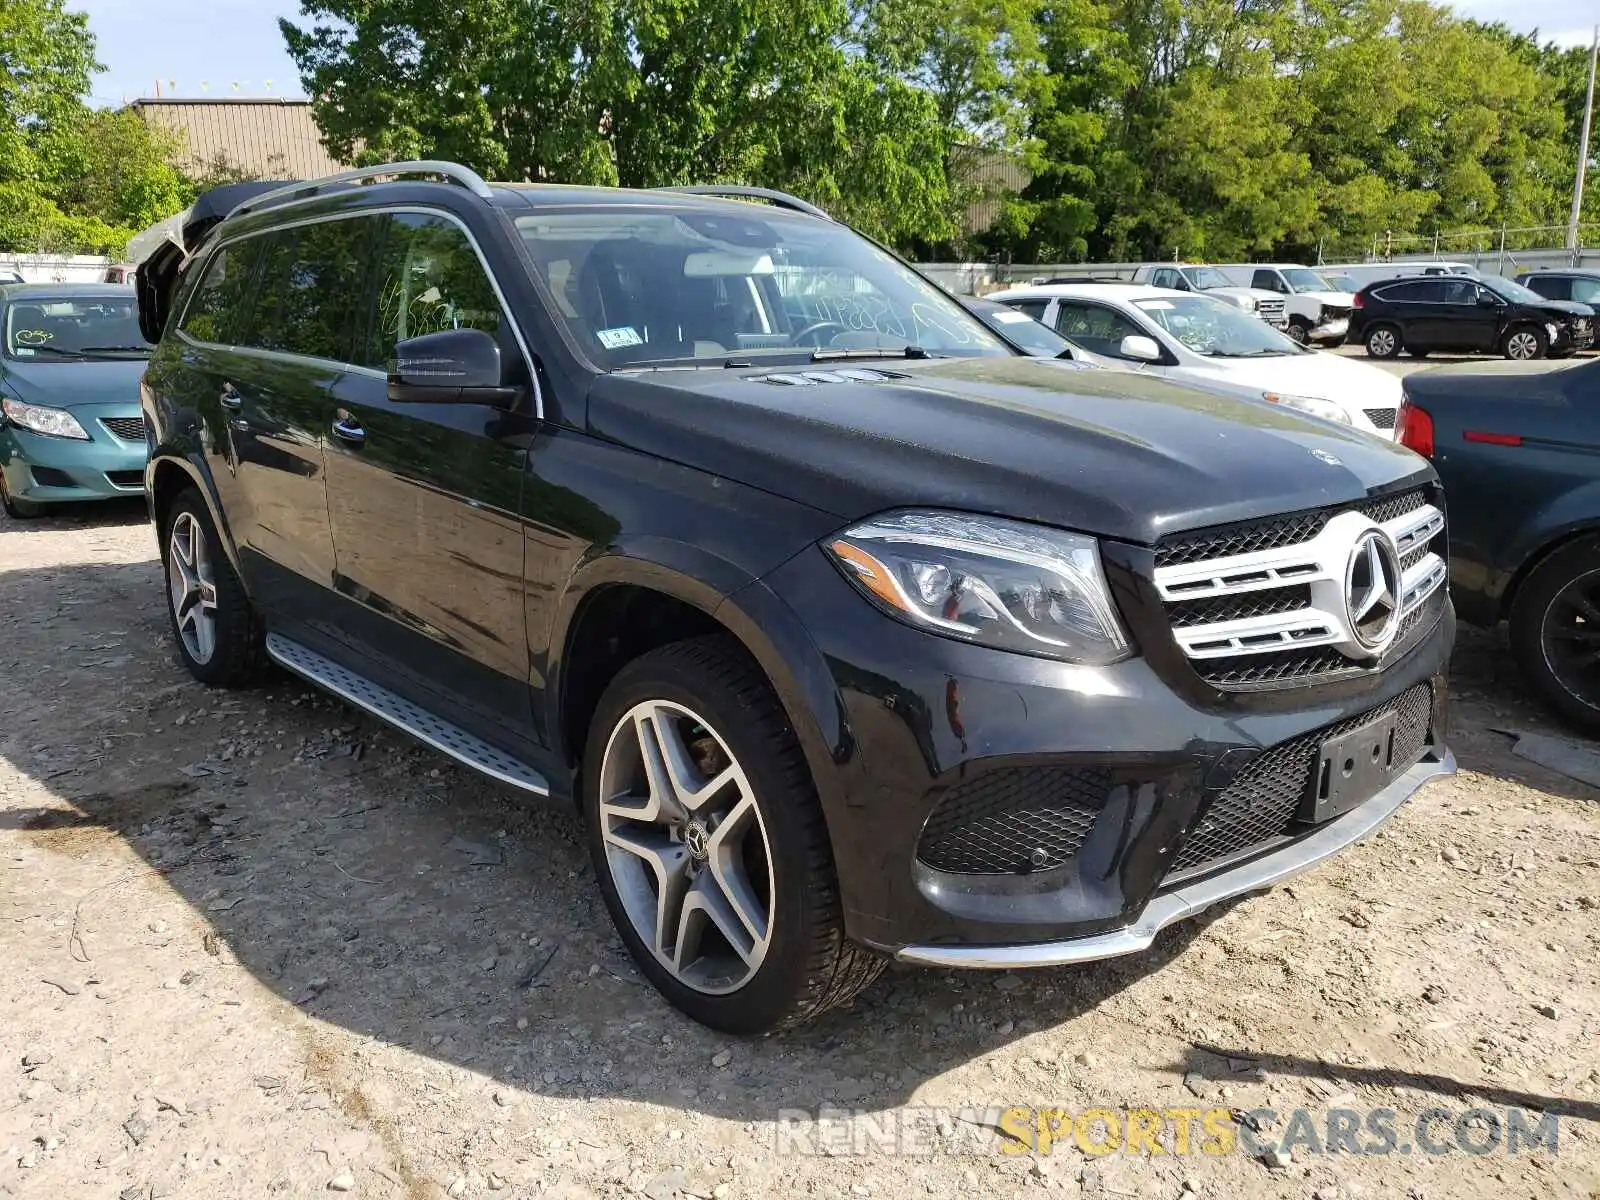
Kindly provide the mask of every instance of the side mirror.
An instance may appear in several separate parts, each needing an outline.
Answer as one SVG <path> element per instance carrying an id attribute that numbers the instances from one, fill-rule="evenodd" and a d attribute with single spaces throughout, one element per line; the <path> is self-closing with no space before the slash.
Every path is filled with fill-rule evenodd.
<path id="1" fill-rule="evenodd" d="M 1118 352 L 1120 357 L 1136 361 L 1153 363 L 1161 361 L 1164 356 L 1160 347 L 1154 339 L 1143 335 L 1128 335 L 1123 338 L 1119 345 Z"/>
<path id="2" fill-rule="evenodd" d="M 477 329 L 455 329 L 417 336 L 397 343 L 388 378 L 388 399 L 398 403 L 461 403 L 507 407 L 517 399 L 519 389 L 504 385 L 500 348 L 493 336 Z"/>

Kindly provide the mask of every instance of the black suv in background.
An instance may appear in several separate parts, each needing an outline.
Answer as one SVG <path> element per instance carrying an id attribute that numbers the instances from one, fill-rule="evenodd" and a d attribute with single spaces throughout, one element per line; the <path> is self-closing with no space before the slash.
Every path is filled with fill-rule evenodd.
<path id="1" fill-rule="evenodd" d="M 1516 278 L 1516 282 L 1540 295 L 1550 299 L 1576 302 L 1592 306 L 1600 299 L 1600 271 L 1588 271 L 1577 269 L 1550 269 L 1521 273 Z"/>
<path id="2" fill-rule="evenodd" d="M 1225 898 L 1269 886 L 1366 835 L 1453 761 L 1444 745 L 1445 671 L 1455 623 L 1445 587 L 1443 502 L 1433 470 L 1410 450 L 1271 405 L 1230 400 L 1133 373 L 1071 369 L 1021 355 L 904 263 L 793 197 L 487 184 L 463 167 L 395 164 L 247 197 L 230 211 L 201 197 L 187 246 L 140 268 L 141 320 L 161 338 L 143 388 L 153 452 L 147 476 L 177 651 L 199 681 L 239 686 L 275 662 L 513 787 L 577 804 L 608 911 L 643 972 L 682 1010 L 719 1029 L 748 1032 L 793 1025 L 849 998 L 893 955 L 909 963 L 996 968 L 1078 962 L 1145 949 L 1161 928 Z"/>
<path id="3" fill-rule="evenodd" d="M 1437 275 L 1404 277 L 1375 282 L 1362 288 L 1353 298 L 1349 341 L 1364 343 L 1369 357 L 1393 358 L 1402 351 L 1420 358 L 1434 351 L 1492 353 L 1519 360 L 1564 356 L 1589 346 L 1594 340 L 1594 310 L 1585 304 L 1551 299 L 1500 277 L 1475 278 Z"/>

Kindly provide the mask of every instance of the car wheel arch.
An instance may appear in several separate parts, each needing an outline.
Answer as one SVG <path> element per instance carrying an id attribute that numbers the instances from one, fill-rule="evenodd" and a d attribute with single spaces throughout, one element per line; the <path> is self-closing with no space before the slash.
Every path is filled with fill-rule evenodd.
<path id="1" fill-rule="evenodd" d="M 1508 619 L 1520 588 L 1537 568 L 1555 554 L 1578 542 L 1588 539 L 1600 541 L 1600 520 L 1591 520 L 1586 523 L 1566 525 L 1555 531 L 1546 530 L 1533 544 L 1533 548 L 1521 558 L 1520 564 L 1510 573 L 1498 600 L 1499 620 Z"/>
<path id="2" fill-rule="evenodd" d="M 152 457 L 149 478 L 149 509 L 159 538 L 165 529 L 167 513 L 175 497 L 185 489 L 192 487 L 198 490 L 206 505 L 223 550 L 235 572 L 240 572 L 240 561 L 229 523 L 205 469 L 187 458 L 171 455 Z"/>
<path id="3" fill-rule="evenodd" d="M 571 766 L 578 766 L 592 716 L 608 684 L 627 663 L 660 646 L 708 634 L 732 636 L 766 677 L 796 732 L 826 808 L 830 807 L 825 778 L 853 744 L 842 704 L 823 657 L 796 615 L 768 587 L 749 577 L 741 587 L 714 586 L 698 573 L 626 553 L 611 553 L 587 561 L 572 575 L 552 624 L 544 709 L 552 750 Z M 602 651 L 598 667 L 582 663 L 598 646 Z"/>

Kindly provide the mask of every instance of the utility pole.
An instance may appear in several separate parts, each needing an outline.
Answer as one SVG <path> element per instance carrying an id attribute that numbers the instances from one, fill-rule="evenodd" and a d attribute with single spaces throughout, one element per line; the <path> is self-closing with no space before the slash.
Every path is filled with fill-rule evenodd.
<path id="1" fill-rule="evenodd" d="M 1582 121 L 1574 191 L 1565 245 L 1568 250 L 1576 251 L 1578 247 L 1578 235 L 1582 204 L 1592 118 L 1593 113 L 1597 55 L 1600 55 L 1600 25 L 1596 25 L 1592 42 L 1585 110 Z"/>

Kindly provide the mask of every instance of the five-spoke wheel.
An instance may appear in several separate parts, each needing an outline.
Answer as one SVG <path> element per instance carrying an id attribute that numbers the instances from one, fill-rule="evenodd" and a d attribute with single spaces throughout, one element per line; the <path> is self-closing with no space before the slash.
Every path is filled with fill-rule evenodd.
<path id="1" fill-rule="evenodd" d="M 168 537 L 169 591 L 175 627 L 188 655 L 198 663 L 205 664 L 211 660 L 216 648 L 216 624 L 217 590 L 205 533 L 196 516 L 189 512 L 180 512 L 171 523 Z"/>

